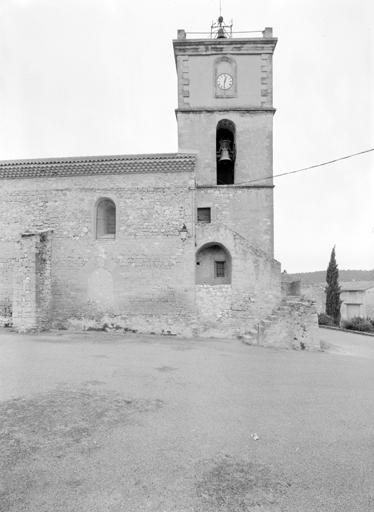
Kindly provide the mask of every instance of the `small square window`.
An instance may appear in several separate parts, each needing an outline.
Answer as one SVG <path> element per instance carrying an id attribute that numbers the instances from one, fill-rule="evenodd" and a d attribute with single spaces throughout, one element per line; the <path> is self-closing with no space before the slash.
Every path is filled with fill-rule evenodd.
<path id="1" fill-rule="evenodd" d="M 203 222 L 210 223 L 211 221 L 211 208 L 198 208 L 197 211 L 197 216 L 198 222 Z"/>
<path id="2" fill-rule="evenodd" d="M 225 262 L 216 261 L 215 264 L 215 277 L 217 278 L 221 278 L 225 277 Z"/>

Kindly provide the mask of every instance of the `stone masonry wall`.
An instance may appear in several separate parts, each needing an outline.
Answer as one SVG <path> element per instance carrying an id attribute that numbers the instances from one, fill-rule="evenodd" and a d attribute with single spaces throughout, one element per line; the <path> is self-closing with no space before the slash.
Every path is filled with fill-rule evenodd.
<path id="1" fill-rule="evenodd" d="M 259 180 L 254 184 L 266 186 L 273 185 L 272 180 L 267 177 L 272 176 L 273 120 L 273 112 L 260 111 L 256 112 L 230 111 L 220 110 L 201 113 L 190 111 L 186 112 L 181 110 L 177 112 L 178 126 L 178 145 L 180 151 L 193 151 L 198 153 L 196 172 L 197 186 L 213 186 L 217 185 L 216 170 L 216 129 L 218 122 L 224 119 L 228 119 L 236 125 L 236 140 L 235 185 L 246 184 L 251 180 Z"/>
<path id="2" fill-rule="evenodd" d="M 253 245 L 257 246 L 271 257 L 274 257 L 273 250 L 274 243 L 273 226 L 273 188 L 237 188 L 233 186 L 222 186 L 213 188 L 197 188 L 197 208 L 211 208 L 211 223 L 223 224 L 234 230 L 249 241 Z"/>
<path id="3" fill-rule="evenodd" d="M 37 331 L 48 329 L 51 325 L 52 315 L 52 296 L 51 253 L 52 241 L 50 232 L 46 231 L 42 233 L 27 233 L 23 234 L 17 244 L 17 257 L 15 262 L 13 290 L 13 325 L 14 329 L 20 332 Z"/>
<path id="4" fill-rule="evenodd" d="M 269 314 L 281 304 L 280 264 L 258 248 L 251 246 L 250 242 L 226 226 L 222 225 L 217 225 L 213 224 L 198 224 L 197 229 L 197 252 L 210 244 L 221 244 L 231 256 L 232 265 L 231 298 L 230 314 L 221 313 L 227 309 L 222 308 L 222 292 L 219 286 L 205 287 L 201 289 L 197 286 L 197 294 L 199 306 L 199 334 L 204 335 L 217 328 L 217 317 L 219 323 L 225 326 L 224 335 L 239 336 Z M 212 300 L 215 287 L 218 294 L 216 301 Z M 202 308 L 202 302 L 205 297 L 206 305 Z M 225 295 L 225 301 L 228 300 L 228 291 Z"/>
<path id="5" fill-rule="evenodd" d="M 326 283 L 309 283 L 301 279 L 301 294 L 305 299 L 314 301 L 318 313 L 324 313 L 326 306 L 326 292 L 325 294 Z"/>
<path id="6" fill-rule="evenodd" d="M 20 332 L 24 332 L 37 329 L 36 312 L 36 248 L 38 240 L 38 235 L 34 234 L 28 236 L 22 237 L 18 243 L 16 263 L 14 270 L 13 305 L 13 325 L 14 329 Z"/>
<path id="7" fill-rule="evenodd" d="M 54 327 L 84 328 L 102 325 L 105 321 L 143 332 L 191 333 L 196 326 L 194 267 L 193 172 L 139 173 L 130 174 L 34 178 L 2 181 L 0 193 L 0 250 L 17 241 L 20 233 L 50 228 L 54 230 L 51 265 L 52 270 L 53 322 Z M 117 238 L 97 240 L 94 233 L 95 205 L 100 197 L 106 197 L 115 201 L 117 213 Z M 184 222 L 189 232 L 188 239 L 182 242 L 179 232 Z M 102 285 L 107 291 L 105 302 L 95 295 Z M 32 267 L 37 265 L 35 255 L 27 257 Z M 6 282 L 13 271 L 8 264 Z M 0 255 L 8 261 L 9 251 Z"/>
<path id="8" fill-rule="evenodd" d="M 201 336 L 208 337 L 230 337 L 232 334 L 231 320 L 232 316 L 232 289 L 231 285 L 219 285 L 213 286 L 206 284 L 204 285 L 196 285 L 196 303 L 198 314 L 198 331 Z"/>
<path id="9" fill-rule="evenodd" d="M 39 240 L 37 245 L 36 260 L 36 310 L 37 326 L 38 330 L 45 330 L 50 328 L 52 324 L 52 310 L 53 306 L 52 291 L 52 253 L 53 233 L 50 229 L 49 230 L 39 233 Z"/>
<path id="10" fill-rule="evenodd" d="M 283 274 L 282 276 L 281 287 L 283 296 L 301 296 L 301 282 L 300 280 L 294 281 L 289 281 L 283 280 Z"/>
<path id="11" fill-rule="evenodd" d="M 12 306 L 13 290 L 13 281 L 14 251 L 15 242 L 0 241 L 0 317 L 5 319 L 9 318 Z"/>
<path id="12" fill-rule="evenodd" d="M 302 300 L 285 301 L 284 305 L 274 312 L 274 316 L 268 317 L 274 319 L 263 329 L 259 328 L 258 344 L 265 346 L 270 346 L 294 349 L 311 349 L 319 348 L 320 344 L 317 309 L 314 301 Z"/>

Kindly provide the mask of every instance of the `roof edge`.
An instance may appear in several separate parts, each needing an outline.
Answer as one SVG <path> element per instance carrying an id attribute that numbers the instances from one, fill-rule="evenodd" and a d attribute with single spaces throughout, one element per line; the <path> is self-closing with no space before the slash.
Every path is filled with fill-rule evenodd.
<path id="1" fill-rule="evenodd" d="M 73 163 L 119 161 L 157 160 L 164 159 L 170 160 L 187 159 L 195 159 L 197 154 L 180 152 L 178 153 L 165 153 L 143 154 L 113 155 L 89 156 L 65 157 L 38 158 L 6 160 L 0 160 L 0 167 L 24 165 L 36 165 L 40 164 L 44 165 L 48 164 Z"/>

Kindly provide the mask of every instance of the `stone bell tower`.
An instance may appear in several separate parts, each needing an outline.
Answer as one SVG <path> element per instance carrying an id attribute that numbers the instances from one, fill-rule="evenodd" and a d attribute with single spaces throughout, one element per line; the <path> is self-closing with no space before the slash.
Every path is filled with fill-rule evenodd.
<path id="1" fill-rule="evenodd" d="M 272 158 L 273 116 L 272 56 L 278 39 L 272 37 L 272 28 L 265 28 L 261 37 L 237 37 L 232 31 L 232 26 L 226 26 L 221 16 L 217 23 L 212 25 L 211 36 L 204 39 L 188 39 L 185 30 L 178 30 L 178 39 L 173 41 L 178 77 L 178 106 L 177 112 L 179 152 L 197 151 L 196 184 L 196 201 L 197 245 L 204 243 L 204 223 L 215 225 L 223 224 L 243 237 L 252 245 L 259 248 L 272 258 L 274 253 Z"/>

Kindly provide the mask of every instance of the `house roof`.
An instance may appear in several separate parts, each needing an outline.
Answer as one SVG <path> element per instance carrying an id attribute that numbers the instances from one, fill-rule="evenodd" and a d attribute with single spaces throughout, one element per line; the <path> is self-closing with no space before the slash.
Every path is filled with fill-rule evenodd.
<path id="1" fill-rule="evenodd" d="M 93 175 L 112 174 L 143 173 L 191 172 L 193 172 L 195 167 L 195 155 L 184 153 L 171 153 L 169 154 L 116 155 L 112 156 L 78 157 L 74 157 L 39 159 L 22 160 L 0 161 L 0 179 L 14 179 L 46 177 Z"/>
<path id="2" fill-rule="evenodd" d="M 341 290 L 342 292 L 347 291 L 364 291 L 373 287 L 374 287 L 374 281 L 354 281 L 350 282 L 340 283 Z"/>

